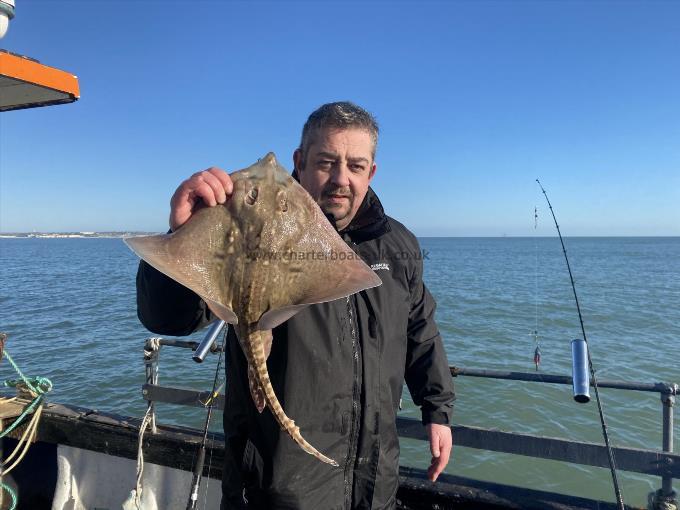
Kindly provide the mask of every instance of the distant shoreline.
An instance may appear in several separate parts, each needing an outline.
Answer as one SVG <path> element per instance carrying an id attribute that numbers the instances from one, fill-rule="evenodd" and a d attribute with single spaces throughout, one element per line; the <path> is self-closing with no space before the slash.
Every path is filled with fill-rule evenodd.
<path id="1" fill-rule="evenodd" d="M 80 239 L 87 238 L 117 238 L 143 236 L 157 234 L 160 232 L 141 232 L 137 231 L 127 232 L 111 231 L 113 232 L 42 232 L 20 233 L 0 233 L 0 238 L 57 238 L 61 239 L 66 238 L 76 238 Z"/>
<path id="2" fill-rule="evenodd" d="M 134 237 L 163 234 L 167 232 L 122 231 L 112 231 L 108 232 L 32 232 L 4 233 L 0 232 L 0 239 L 7 238 L 30 239 L 28 238 L 51 239 L 75 239 L 98 238 L 115 238 Z M 534 236 L 518 235 L 501 235 L 465 236 L 461 235 L 453 236 L 417 236 L 418 239 L 447 239 L 451 238 L 472 239 L 482 238 L 493 239 L 516 239 L 540 237 L 541 238 L 557 238 L 557 235 L 549 234 L 551 235 Z M 680 237 L 676 235 L 630 235 L 626 236 L 618 235 L 593 235 L 585 236 L 574 235 L 563 237 L 568 238 L 676 238 Z"/>

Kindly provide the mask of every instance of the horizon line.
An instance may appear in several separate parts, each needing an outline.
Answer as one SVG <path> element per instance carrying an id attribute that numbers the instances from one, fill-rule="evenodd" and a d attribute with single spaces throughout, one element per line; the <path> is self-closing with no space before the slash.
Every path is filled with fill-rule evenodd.
<path id="1" fill-rule="evenodd" d="M 95 231 L 75 230 L 46 230 L 44 231 L 0 231 L 0 236 L 29 236 L 52 235 L 79 235 L 93 237 L 103 234 L 116 234 L 120 235 L 127 234 L 131 235 L 142 234 L 156 235 L 161 234 L 166 234 L 166 231 L 141 230 L 99 230 Z M 489 235 L 481 234 L 459 235 L 420 235 L 416 234 L 416 238 L 508 238 L 558 238 L 557 234 L 528 235 L 522 234 L 503 234 Z M 658 234 L 644 235 L 636 234 L 632 235 L 628 234 L 574 234 L 570 235 L 564 235 L 561 237 L 580 238 L 578 237 L 597 238 L 673 238 L 680 237 L 680 234 Z"/>

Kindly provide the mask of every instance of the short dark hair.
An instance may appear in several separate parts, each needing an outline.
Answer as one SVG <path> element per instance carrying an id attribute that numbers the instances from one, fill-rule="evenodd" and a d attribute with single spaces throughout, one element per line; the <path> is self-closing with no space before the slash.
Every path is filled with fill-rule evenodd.
<path id="1" fill-rule="evenodd" d="M 303 127 L 299 149 L 301 156 L 301 166 L 304 167 L 307 154 L 314 134 L 317 130 L 325 128 L 338 128 L 342 129 L 355 128 L 366 130 L 371 137 L 373 143 L 372 156 L 375 160 L 379 130 L 378 123 L 373 115 L 351 101 L 342 101 L 324 104 L 311 113 Z"/>

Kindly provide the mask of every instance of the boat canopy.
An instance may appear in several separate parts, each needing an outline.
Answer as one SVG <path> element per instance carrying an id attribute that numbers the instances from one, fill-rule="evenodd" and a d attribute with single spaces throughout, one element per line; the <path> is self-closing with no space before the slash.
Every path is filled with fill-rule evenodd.
<path id="1" fill-rule="evenodd" d="M 44 65 L 31 58 L 14 54 L 5 50 L 0 50 L 0 111 L 6 111 L 74 102 L 80 97 L 78 79 L 70 73 Z"/>

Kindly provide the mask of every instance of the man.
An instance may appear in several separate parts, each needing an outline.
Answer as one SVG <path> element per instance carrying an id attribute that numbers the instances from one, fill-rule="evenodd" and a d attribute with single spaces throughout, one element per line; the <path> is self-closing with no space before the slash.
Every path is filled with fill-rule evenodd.
<path id="1" fill-rule="evenodd" d="M 294 175 L 311 195 L 351 248 L 378 273 L 384 284 L 340 300 L 309 306 L 274 330 L 268 368 L 273 387 L 287 414 L 293 417 L 308 441 L 340 464 L 340 468 L 326 465 L 301 450 L 279 427 L 269 411 L 258 414 L 248 388 L 247 363 L 231 327 L 228 334 L 227 391 L 224 417 L 225 463 L 223 475 L 223 508 L 358 509 L 392 509 L 397 503 L 399 442 L 395 424 L 404 378 L 415 403 L 421 407 L 433 457 L 428 476 L 434 481 L 447 464 L 452 446 L 450 426 L 454 391 L 443 346 L 434 319 L 435 303 L 422 281 L 422 263 L 418 241 L 405 227 L 385 214 L 376 194 L 368 187 L 377 169 L 375 157 L 379 126 L 370 114 L 351 102 L 326 103 L 310 115 L 303 129 L 300 146 L 294 153 Z M 139 318 L 148 329 L 160 334 L 185 336 L 214 318 L 199 297 L 141 261 L 137 279 Z M 215 167 L 191 176 L 179 186 L 171 200 L 170 228 L 180 228 L 198 208 L 227 202 L 233 188 L 229 175 Z"/>

